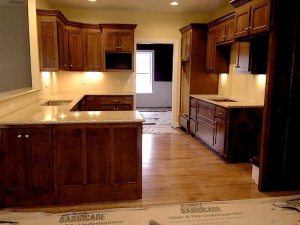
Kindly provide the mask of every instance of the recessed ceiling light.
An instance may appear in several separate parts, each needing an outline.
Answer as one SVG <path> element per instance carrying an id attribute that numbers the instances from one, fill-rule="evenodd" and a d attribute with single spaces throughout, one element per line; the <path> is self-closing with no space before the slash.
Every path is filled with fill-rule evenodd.
<path id="1" fill-rule="evenodd" d="M 96 0 L 87 0 L 91 2 L 96 2 Z"/>
<path id="2" fill-rule="evenodd" d="M 174 1 L 175 2 L 171 2 L 170 5 L 175 6 L 179 5 L 179 3 Z"/>

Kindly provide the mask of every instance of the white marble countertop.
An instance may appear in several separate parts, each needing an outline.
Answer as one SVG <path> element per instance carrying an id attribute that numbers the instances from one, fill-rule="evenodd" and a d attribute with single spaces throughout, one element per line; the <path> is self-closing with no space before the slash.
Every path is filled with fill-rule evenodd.
<path id="1" fill-rule="evenodd" d="M 70 111 L 78 102 L 84 95 L 133 95 L 133 94 L 123 92 L 121 93 L 117 92 L 115 93 L 89 93 L 85 94 L 71 93 L 63 93 L 51 96 L 51 98 L 43 99 L 39 100 L 34 103 L 29 105 L 10 114 L 0 118 L 0 126 L 11 125 L 18 125 L 51 124 L 69 124 L 92 123 L 141 123 L 145 120 L 138 111 Z M 50 100 L 70 100 L 69 104 L 62 106 L 42 106 L 40 105 Z"/>
<path id="2" fill-rule="evenodd" d="M 252 102 L 224 96 L 218 95 L 191 95 L 191 97 L 193 97 L 222 107 L 227 108 L 257 108 L 265 106 L 262 103 Z M 225 99 L 228 101 L 217 101 L 224 99 Z"/>

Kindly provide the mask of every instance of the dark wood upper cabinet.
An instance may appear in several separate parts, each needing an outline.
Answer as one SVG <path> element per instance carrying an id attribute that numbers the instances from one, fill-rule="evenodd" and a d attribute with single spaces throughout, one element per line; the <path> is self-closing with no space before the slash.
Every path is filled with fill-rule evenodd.
<path id="1" fill-rule="evenodd" d="M 57 27 L 58 45 L 59 63 L 59 70 L 69 70 L 69 57 L 68 38 L 68 32 L 66 26 L 60 21 L 58 21 L 57 23 Z"/>
<path id="2" fill-rule="evenodd" d="M 270 0 L 255 0 L 251 1 L 243 0 L 233 0 L 229 2 L 236 8 L 235 11 L 236 16 L 235 19 L 235 38 L 246 38 L 259 33 L 264 32 L 269 30 L 270 10 Z"/>
<path id="3" fill-rule="evenodd" d="M 38 35 L 39 47 L 39 52 L 40 70 L 43 71 L 58 71 L 59 67 L 58 58 L 58 51 L 57 34 L 57 30 L 56 17 L 54 16 L 44 16 L 40 15 L 42 16 L 37 16 Z"/>
<path id="4" fill-rule="evenodd" d="M 69 70 L 72 71 L 83 71 L 84 69 L 84 49 L 83 36 L 83 32 L 82 28 L 72 27 L 68 27 L 68 35 L 69 55 Z"/>
<path id="5" fill-rule="evenodd" d="M 132 29 L 128 29 L 125 27 L 122 29 L 107 28 L 103 26 L 103 45 L 104 51 L 121 52 L 133 52 L 134 48 L 134 30 Z"/>
<path id="6" fill-rule="evenodd" d="M 84 33 L 85 53 L 85 69 L 88 71 L 100 71 L 101 69 L 101 55 L 100 57 L 101 51 L 101 33 L 100 29 L 85 29 Z"/>
<path id="7" fill-rule="evenodd" d="M 133 71 L 134 53 L 134 30 L 136 26 L 135 24 L 100 24 L 102 32 L 102 52 L 101 50 L 102 59 L 103 71 Z"/>
<path id="8" fill-rule="evenodd" d="M 192 32 L 188 31 L 184 33 L 183 32 L 181 39 L 181 60 L 183 61 L 185 60 L 189 60 L 190 59 L 191 51 L 191 33 Z"/>
<path id="9" fill-rule="evenodd" d="M 217 25 L 215 29 L 215 40 L 216 44 L 231 43 L 234 41 L 234 18 L 232 18 Z"/>

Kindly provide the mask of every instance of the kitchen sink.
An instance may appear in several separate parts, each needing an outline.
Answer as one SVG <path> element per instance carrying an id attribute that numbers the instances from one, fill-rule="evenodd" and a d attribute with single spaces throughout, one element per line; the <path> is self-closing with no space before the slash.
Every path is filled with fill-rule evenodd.
<path id="1" fill-rule="evenodd" d="M 210 99 L 208 100 L 219 102 L 237 102 L 237 101 L 225 98 L 218 98 L 216 99 Z"/>
<path id="2" fill-rule="evenodd" d="M 47 101 L 40 105 L 43 106 L 62 106 L 67 105 L 73 101 L 71 100 L 51 100 Z"/>

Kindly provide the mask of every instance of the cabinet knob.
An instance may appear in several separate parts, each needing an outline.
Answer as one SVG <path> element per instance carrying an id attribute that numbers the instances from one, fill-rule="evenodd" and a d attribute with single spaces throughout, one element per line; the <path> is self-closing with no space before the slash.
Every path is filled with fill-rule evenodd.
<path id="1" fill-rule="evenodd" d="M 221 115 L 224 114 L 220 112 L 217 114 Z"/>
<path id="2" fill-rule="evenodd" d="M 16 136 L 20 139 L 22 138 L 22 135 L 20 135 Z"/>
<path id="3" fill-rule="evenodd" d="M 69 66 L 72 67 L 72 64 Z"/>
<path id="4" fill-rule="evenodd" d="M 29 137 L 29 135 L 25 135 L 25 138 L 28 139 Z"/>
<path id="5" fill-rule="evenodd" d="M 249 27 L 249 29 L 252 29 L 252 27 Z"/>

